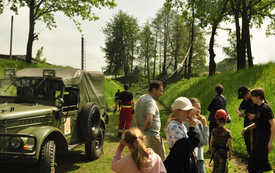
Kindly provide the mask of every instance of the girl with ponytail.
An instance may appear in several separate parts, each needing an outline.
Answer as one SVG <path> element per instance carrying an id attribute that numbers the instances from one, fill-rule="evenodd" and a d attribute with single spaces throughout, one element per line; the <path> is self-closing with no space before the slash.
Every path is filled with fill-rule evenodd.
<path id="1" fill-rule="evenodd" d="M 146 147 L 144 143 L 144 137 L 142 133 L 138 128 L 135 127 L 125 131 L 123 135 L 117 150 L 113 158 L 112 163 L 112 171 L 120 173 L 124 172 L 139 173 L 166 173 L 166 170 L 160 157 L 151 149 Z M 125 147 L 126 146 L 127 146 L 130 152 L 130 154 L 123 157 L 122 156 L 122 152 Z"/>
<path id="2" fill-rule="evenodd" d="M 248 169 L 249 173 L 256 173 L 260 172 L 267 173 L 273 173 L 273 171 L 268 159 L 268 152 L 272 150 L 273 150 L 274 147 L 273 142 L 274 144 L 275 130 L 275 122 L 273 113 L 265 98 L 264 91 L 262 88 L 255 88 L 257 89 L 253 89 L 250 93 L 252 97 L 251 98 L 255 104 L 259 106 L 257 111 L 255 115 L 254 123 L 246 127 L 242 130 L 242 134 L 244 135 L 244 133 L 248 130 L 255 128 L 257 129 L 255 143 L 251 153 L 250 156 L 248 163 Z"/>

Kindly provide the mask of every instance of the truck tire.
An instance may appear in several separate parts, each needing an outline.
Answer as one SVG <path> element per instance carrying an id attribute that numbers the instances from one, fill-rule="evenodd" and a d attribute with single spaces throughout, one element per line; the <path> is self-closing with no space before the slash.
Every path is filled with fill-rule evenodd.
<path id="1" fill-rule="evenodd" d="M 44 142 L 41 149 L 40 155 L 39 168 L 41 173 L 55 173 L 55 156 L 56 146 L 54 141 L 49 141 L 51 140 Z"/>
<path id="2" fill-rule="evenodd" d="M 92 141 L 89 142 L 85 144 L 85 152 L 87 159 L 91 161 L 100 158 L 103 152 L 103 144 L 104 142 L 103 137 L 103 133 L 101 129 L 99 129 L 99 133 L 97 137 Z"/>
<path id="3" fill-rule="evenodd" d="M 80 119 L 80 130 L 83 137 L 86 141 L 91 141 L 95 139 L 98 136 L 100 128 L 101 122 L 100 112 L 98 106 L 94 103 L 86 103 L 83 108 L 81 112 Z"/>

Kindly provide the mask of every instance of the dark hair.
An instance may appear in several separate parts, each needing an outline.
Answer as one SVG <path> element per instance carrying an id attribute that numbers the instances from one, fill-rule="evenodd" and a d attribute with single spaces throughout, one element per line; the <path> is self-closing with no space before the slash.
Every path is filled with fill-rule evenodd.
<path id="1" fill-rule="evenodd" d="M 224 90 L 224 87 L 222 85 L 218 84 L 215 86 L 215 90 L 218 94 L 222 94 Z"/>
<path id="2" fill-rule="evenodd" d="M 257 97 L 259 96 L 262 101 L 263 99 L 265 103 L 268 104 L 268 102 L 265 98 L 264 91 L 262 88 L 254 88 L 256 89 L 252 89 L 250 93 L 252 95 L 250 96 Z"/>
<path id="3" fill-rule="evenodd" d="M 199 99 L 197 98 L 189 98 L 189 100 L 190 100 L 192 104 L 199 103 L 200 103 Z"/>
<path id="4" fill-rule="evenodd" d="M 124 84 L 124 90 L 128 90 L 129 89 L 129 85 L 128 84 Z"/>
<path id="5" fill-rule="evenodd" d="M 150 93 L 153 89 L 154 87 L 157 91 L 160 87 L 161 85 L 163 88 L 163 83 L 161 81 L 155 80 L 151 82 L 149 87 L 149 91 Z"/>

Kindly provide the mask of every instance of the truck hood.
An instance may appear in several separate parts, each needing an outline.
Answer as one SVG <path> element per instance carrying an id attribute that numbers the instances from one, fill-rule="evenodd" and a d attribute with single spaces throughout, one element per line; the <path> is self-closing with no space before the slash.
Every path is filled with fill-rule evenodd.
<path id="1" fill-rule="evenodd" d="M 41 115 L 52 114 L 53 112 L 58 110 L 56 107 L 52 106 L 36 104 L 26 103 L 19 103 L 21 104 L 15 103 L 2 103 L 4 104 L 0 104 L 0 120 L 7 119 L 21 118 L 34 116 L 37 115 Z"/>

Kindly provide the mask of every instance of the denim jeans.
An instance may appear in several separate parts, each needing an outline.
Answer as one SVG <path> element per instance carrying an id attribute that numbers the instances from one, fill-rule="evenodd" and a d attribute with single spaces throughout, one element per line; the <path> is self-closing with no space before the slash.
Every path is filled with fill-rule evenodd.
<path id="1" fill-rule="evenodd" d="M 198 173 L 205 173 L 205 171 L 204 160 L 198 160 L 197 163 Z"/>

